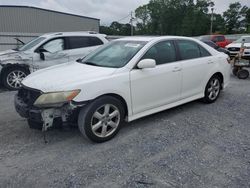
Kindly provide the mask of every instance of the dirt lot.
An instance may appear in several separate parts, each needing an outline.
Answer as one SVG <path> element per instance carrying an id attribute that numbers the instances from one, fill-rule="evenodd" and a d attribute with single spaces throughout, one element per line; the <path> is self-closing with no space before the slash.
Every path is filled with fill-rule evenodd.
<path id="1" fill-rule="evenodd" d="M 197 101 L 147 117 L 126 125 L 114 139 L 106 143 L 100 144 L 95 144 L 83 139 L 78 129 L 60 130 L 55 130 L 48 132 L 49 143 L 45 145 L 41 132 L 29 129 L 25 120 L 19 117 L 15 112 L 13 105 L 14 92 L 1 91 L 0 97 L 0 187 L 104 187 L 234 187 L 250 187 L 250 80 L 239 80 L 232 77 L 232 82 L 226 91 L 221 94 L 221 98 L 214 104 L 206 105 Z"/>

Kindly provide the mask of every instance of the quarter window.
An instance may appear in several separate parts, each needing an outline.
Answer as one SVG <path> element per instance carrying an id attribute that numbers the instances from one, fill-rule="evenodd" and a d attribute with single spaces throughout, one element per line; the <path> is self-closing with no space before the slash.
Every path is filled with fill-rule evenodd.
<path id="1" fill-rule="evenodd" d="M 153 59 L 155 60 L 157 65 L 163 64 L 171 62 L 176 61 L 176 53 L 175 48 L 173 44 L 173 42 L 169 41 L 163 41 L 165 42 L 160 42 L 155 45 L 149 49 L 146 53 L 142 58 L 143 59 Z"/>

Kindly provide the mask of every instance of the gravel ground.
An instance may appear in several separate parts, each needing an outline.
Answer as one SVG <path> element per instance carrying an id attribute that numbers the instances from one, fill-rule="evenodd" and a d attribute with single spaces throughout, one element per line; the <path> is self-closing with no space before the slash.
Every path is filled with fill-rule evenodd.
<path id="1" fill-rule="evenodd" d="M 45 145 L 41 132 L 29 129 L 25 120 L 19 117 L 15 112 L 13 105 L 14 92 L 1 91 L 0 98 L 0 187 L 85 187 L 193 187 L 250 187 L 250 83 L 250 79 L 240 80 L 232 77 L 231 84 L 215 104 L 207 105 L 197 101 L 141 119 L 125 125 L 118 135 L 111 141 L 101 144 L 95 144 L 83 138 L 77 129 L 59 130 L 49 131 L 47 135 L 49 143 Z"/>

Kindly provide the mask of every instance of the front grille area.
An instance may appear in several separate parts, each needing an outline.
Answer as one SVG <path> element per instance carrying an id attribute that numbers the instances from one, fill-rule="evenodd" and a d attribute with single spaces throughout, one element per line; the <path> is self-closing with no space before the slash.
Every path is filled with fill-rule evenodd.
<path id="1" fill-rule="evenodd" d="M 32 106 L 36 100 L 41 94 L 41 92 L 37 90 L 27 88 L 21 87 L 23 88 L 19 89 L 18 93 L 18 97 L 20 97 L 24 103 L 28 105 L 28 106 Z"/>
<path id="2" fill-rule="evenodd" d="M 240 50 L 240 48 L 235 47 L 231 47 L 227 49 L 230 51 L 235 52 L 241 51 Z"/>

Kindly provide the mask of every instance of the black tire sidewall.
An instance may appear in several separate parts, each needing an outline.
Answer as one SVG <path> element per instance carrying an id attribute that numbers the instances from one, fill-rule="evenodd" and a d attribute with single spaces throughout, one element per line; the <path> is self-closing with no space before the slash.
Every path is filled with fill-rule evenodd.
<path id="1" fill-rule="evenodd" d="M 26 76 L 30 73 L 24 68 L 20 67 L 11 67 L 7 68 L 6 70 L 4 70 L 2 78 L 2 82 L 3 86 L 9 90 L 16 90 L 19 88 L 14 88 L 8 85 L 7 78 L 8 75 L 13 71 L 18 70 L 23 72 L 27 75 Z"/>
<path id="2" fill-rule="evenodd" d="M 239 70 L 238 68 L 234 67 L 232 71 L 234 76 L 237 76 L 237 74 Z"/>
<path id="3" fill-rule="evenodd" d="M 85 107 L 82 108 L 79 114 L 78 121 L 78 126 L 81 133 L 86 137 L 92 141 L 98 143 L 104 142 L 109 140 L 113 138 L 119 131 L 124 121 L 124 115 L 125 113 L 124 108 L 121 102 L 122 101 L 120 101 L 114 97 L 110 96 L 104 96 L 95 100 L 89 104 Z M 117 128 L 113 134 L 107 137 L 103 138 L 97 136 L 92 132 L 91 123 L 91 119 L 93 115 L 93 114 L 97 109 L 106 104 L 111 104 L 117 107 L 120 112 L 120 122 Z"/>
<path id="4" fill-rule="evenodd" d="M 210 103 L 214 103 L 218 98 L 220 94 L 222 85 L 222 82 L 219 76 L 215 75 L 211 77 L 206 86 L 205 91 L 205 96 L 203 100 L 204 102 L 210 104 Z M 210 82 L 214 79 L 215 79 L 215 78 L 219 80 L 220 85 L 220 89 L 218 94 L 216 98 L 213 100 L 210 99 L 208 95 L 208 90 Z"/>
<path id="5" fill-rule="evenodd" d="M 245 69 L 242 69 L 237 72 L 237 77 L 240 79 L 247 79 L 249 76 L 249 71 Z M 245 75 L 243 77 L 242 75 L 243 71 Z"/>

